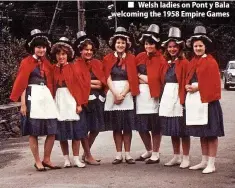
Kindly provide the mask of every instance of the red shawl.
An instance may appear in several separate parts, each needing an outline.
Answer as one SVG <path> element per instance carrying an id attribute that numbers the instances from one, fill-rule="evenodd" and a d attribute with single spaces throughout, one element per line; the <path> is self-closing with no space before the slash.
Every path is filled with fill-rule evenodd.
<path id="1" fill-rule="evenodd" d="M 186 85 L 185 81 L 187 72 L 187 67 L 189 63 L 187 59 L 183 59 L 181 60 L 177 59 L 175 62 L 175 71 L 177 80 L 179 84 L 179 90 L 180 104 L 184 104 L 186 95 L 185 85 Z M 167 62 L 164 67 L 163 69 L 162 78 L 161 76 L 162 83 L 165 83 L 165 76 L 167 71 L 170 66 Z"/>
<path id="2" fill-rule="evenodd" d="M 89 61 L 90 62 L 85 64 L 89 67 L 87 68 L 91 68 L 91 70 L 98 79 L 99 80 L 105 85 L 106 85 L 106 81 L 103 69 L 103 65 L 102 62 L 97 59 L 91 59 L 93 60 Z"/>
<path id="3" fill-rule="evenodd" d="M 130 86 L 130 90 L 133 96 L 135 96 L 139 94 L 139 86 L 138 88 L 139 82 L 138 77 L 135 60 L 135 56 L 129 53 L 127 53 L 125 58 L 122 61 L 123 64 L 125 64 L 127 72 L 129 84 Z M 114 53 L 109 53 L 109 54 L 105 56 L 103 60 L 104 70 L 105 75 L 106 79 L 107 80 L 110 75 L 113 66 L 114 66 L 118 59 L 114 55 Z"/>
<path id="4" fill-rule="evenodd" d="M 206 57 L 202 57 L 198 58 L 199 57 L 194 57 L 190 62 L 188 68 L 186 80 L 186 84 L 189 84 L 196 70 L 196 72 L 198 80 L 198 86 L 201 97 L 201 101 L 204 103 L 208 103 L 217 100 L 221 99 L 221 83 L 219 69 L 218 65 L 216 61 L 211 55 L 207 55 Z"/>
<path id="5" fill-rule="evenodd" d="M 137 66 L 141 64 L 145 64 L 147 69 L 148 85 L 149 85 L 151 97 L 159 97 L 160 95 L 162 85 L 161 82 L 161 71 L 163 67 L 166 62 L 164 58 L 158 50 L 155 55 L 151 58 L 150 59 L 146 52 L 143 52 L 137 55 L 136 60 Z"/>
<path id="6" fill-rule="evenodd" d="M 87 101 L 82 97 L 84 96 L 83 93 L 82 86 L 79 82 L 79 79 L 76 79 L 80 76 L 78 75 L 75 76 L 75 75 L 72 64 L 68 64 L 64 66 L 60 72 L 60 67 L 59 67 L 55 65 L 54 68 L 54 90 L 56 91 L 57 88 L 56 87 L 57 84 L 61 85 L 63 80 L 64 81 L 65 81 L 67 87 L 71 94 L 74 98 L 78 106 L 79 105 L 85 104 L 84 101 Z"/>
<path id="7" fill-rule="evenodd" d="M 28 84 L 29 77 L 31 73 L 36 67 L 38 64 L 37 60 L 32 56 L 28 56 L 22 60 L 18 71 L 16 79 L 14 83 L 13 88 L 11 93 L 10 98 L 12 101 L 18 101 L 24 90 L 27 88 Z M 53 77 L 52 73 L 53 69 L 52 66 L 48 60 L 44 57 L 41 60 L 43 64 L 43 70 L 45 74 L 47 82 L 47 86 L 50 90 L 53 96 Z"/>
<path id="8" fill-rule="evenodd" d="M 82 99 L 84 100 L 80 103 L 83 104 L 87 104 L 91 88 L 90 86 L 91 82 L 91 78 L 89 70 L 84 60 L 80 58 L 77 58 L 72 66 L 74 70 L 75 74 L 75 75 L 77 79 L 80 84 L 83 96 Z"/>

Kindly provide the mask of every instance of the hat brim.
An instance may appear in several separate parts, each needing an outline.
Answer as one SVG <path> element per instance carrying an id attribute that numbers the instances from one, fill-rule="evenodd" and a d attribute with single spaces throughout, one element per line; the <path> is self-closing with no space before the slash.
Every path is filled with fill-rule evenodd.
<path id="1" fill-rule="evenodd" d="M 186 42 L 186 45 L 188 48 L 192 48 L 192 40 L 198 39 L 202 39 L 208 41 L 210 43 L 212 43 L 212 40 L 208 37 L 205 35 L 193 35 L 195 36 L 191 36 Z"/>
<path id="2" fill-rule="evenodd" d="M 116 33 L 118 34 L 114 34 L 109 40 L 109 43 L 108 43 L 110 47 L 112 47 L 115 39 L 119 37 L 122 37 L 127 39 L 127 43 L 129 46 L 127 47 L 131 48 L 132 44 L 130 40 L 130 39 L 129 35 L 124 34 L 120 33 Z"/>
<path id="3" fill-rule="evenodd" d="M 32 44 L 34 44 L 34 40 L 37 38 L 42 38 L 46 39 L 47 43 L 46 45 L 49 50 L 51 47 L 51 37 L 46 33 L 38 33 L 34 35 L 27 38 L 25 43 L 24 46 L 26 50 L 28 53 L 32 53 Z"/>
<path id="4" fill-rule="evenodd" d="M 94 42 L 94 47 L 97 49 L 99 49 L 99 40 L 94 36 L 85 35 L 81 37 L 74 42 L 74 49 L 76 49 L 80 47 L 82 43 L 83 43 L 88 40 L 90 40 L 93 44 Z"/>
<path id="5" fill-rule="evenodd" d="M 173 41 L 177 44 L 181 46 L 183 47 L 181 48 L 185 48 L 185 42 L 183 40 L 173 39 L 175 38 L 170 38 L 167 40 L 162 42 L 161 46 L 164 48 L 167 48 L 168 43 L 171 41 Z"/>
<path id="6" fill-rule="evenodd" d="M 143 44 L 146 37 L 151 37 L 154 41 L 158 43 L 159 41 L 160 43 L 160 38 L 156 35 L 149 33 L 146 33 L 142 34 L 142 35 L 140 39 L 139 38 L 140 43 L 142 43 Z"/>
<path id="7" fill-rule="evenodd" d="M 71 61 L 74 57 L 75 53 L 71 44 L 72 43 L 59 41 L 57 42 L 56 43 L 52 45 L 51 50 L 51 54 L 54 54 L 59 45 L 61 45 L 67 47 L 71 53 L 71 57 L 68 57 L 68 61 Z"/>

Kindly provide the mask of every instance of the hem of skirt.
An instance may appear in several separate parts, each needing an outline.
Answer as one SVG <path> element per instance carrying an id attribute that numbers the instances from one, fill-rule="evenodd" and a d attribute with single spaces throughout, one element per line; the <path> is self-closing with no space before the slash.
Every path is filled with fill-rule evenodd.
<path id="1" fill-rule="evenodd" d="M 21 136 L 43 136 L 56 135 L 56 133 L 52 134 L 23 134 L 22 132 Z"/>
<path id="2" fill-rule="evenodd" d="M 226 135 L 222 134 L 224 135 L 208 135 L 210 136 L 206 135 L 199 135 L 201 136 L 197 135 L 190 135 L 188 136 L 197 137 L 224 137 Z"/>
<path id="3" fill-rule="evenodd" d="M 125 110 L 121 109 L 116 109 L 114 110 L 104 110 L 104 112 L 108 112 L 117 111 L 130 111 L 135 109 L 123 109 Z"/>

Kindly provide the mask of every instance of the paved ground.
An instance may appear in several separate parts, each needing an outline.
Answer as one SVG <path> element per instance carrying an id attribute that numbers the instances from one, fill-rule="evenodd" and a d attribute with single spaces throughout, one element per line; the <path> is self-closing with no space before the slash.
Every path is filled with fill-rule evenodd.
<path id="1" fill-rule="evenodd" d="M 226 91 L 223 89 L 221 102 L 224 114 L 225 130 L 226 136 L 219 139 L 219 147 L 218 156 L 216 160 L 216 164 L 217 172 L 213 174 L 204 175 L 199 171 L 191 171 L 187 169 L 183 170 L 176 167 L 165 167 L 162 165 L 171 158 L 172 151 L 170 139 L 166 137 L 163 138 L 161 146 L 161 160 L 160 164 L 149 165 L 139 162 L 134 165 L 128 165 L 124 163 L 120 165 L 115 166 L 111 164 L 115 153 L 115 149 L 111 132 L 101 133 L 98 137 L 92 150 L 94 156 L 102 159 L 102 165 L 98 166 L 88 166 L 84 169 L 74 168 L 43 172 L 36 172 L 33 166 L 33 160 L 27 142 L 27 138 L 13 139 L 6 141 L 0 143 L 0 187 L 8 188 L 23 188 L 27 187 L 38 188 L 50 188 L 54 187 L 58 188 L 97 187 L 141 187 L 174 188 L 234 188 L 235 186 L 235 126 L 235 117 L 234 113 L 235 109 L 235 90 Z M 191 164 L 199 163 L 201 154 L 199 142 L 198 138 L 192 138 L 191 151 Z M 137 133 L 134 131 L 132 145 L 132 156 L 137 157 L 144 149 L 143 145 Z M 53 150 L 53 154 L 52 158 L 55 163 L 59 165 L 63 165 L 63 159 L 58 142 L 56 142 Z M 43 144 L 44 137 L 39 141 Z"/>

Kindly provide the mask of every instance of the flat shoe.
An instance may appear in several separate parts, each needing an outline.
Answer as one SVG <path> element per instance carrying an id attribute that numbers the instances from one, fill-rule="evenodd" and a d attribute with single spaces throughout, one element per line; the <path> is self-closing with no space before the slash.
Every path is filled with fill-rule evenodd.
<path id="1" fill-rule="evenodd" d="M 85 162 L 90 165 L 100 165 L 100 163 L 95 160 L 95 161 L 90 162 L 86 160 Z"/>
<path id="2" fill-rule="evenodd" d="M 46 163 L 42 161 L 42 165 L 45 167 L 47 167 L 54 170 L 59 169 L 61 169 L 61 167 L 57 166 L 52 166 L 48 164 L 46 164 Z"/>
<path id="3" fill-rule="evenodd" d="M 146 164 L 155 164 L 160 162 L 160 159 L 155 160 L 149 159 L 146 161 Z"/>
<path id="4" fill-rule="evenodd" d="M 131 164 L 135 164 L 135 160 L 131 158 L 132 159 L 125 159 L 126 163 Z"/>
<path id="5" fill-rule="evenodd" d="M 137 161 L 144 161 L 150 157 L 143 158 L 145 157 L 140 156 L 134 160 Z"/>
<path id="6" fill-rule="evenodd" d="M 115 165 L 118 164 L 122 163 L 123 159 L 116 159 L 111 163 Z"/>
<path id="7" fill-rule="evenodd" d="M 34 167 L 35 167 L 37 171 L 46 171 L 46 168 L 45 167 L 41 168 L 38 168 L 35 162 Z"/>

